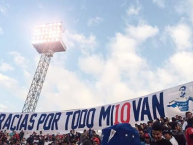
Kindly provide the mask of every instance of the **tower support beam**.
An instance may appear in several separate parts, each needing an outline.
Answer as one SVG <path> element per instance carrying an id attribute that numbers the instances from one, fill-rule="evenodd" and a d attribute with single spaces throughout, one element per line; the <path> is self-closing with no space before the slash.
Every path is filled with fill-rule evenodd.
<path id="1" fill-rule="evenodd" d="M 53 56 L 54 52 L 50 51 L 51 52 L 43 53 L 42 52 L 41 57 L 33 79 L 31 85 L 25 102 L 22 111 L 22 113 L 34 112 L 36 108 L 39 97 L 42 89 L 43 85 L 47 72 L 51 59 Z"/>

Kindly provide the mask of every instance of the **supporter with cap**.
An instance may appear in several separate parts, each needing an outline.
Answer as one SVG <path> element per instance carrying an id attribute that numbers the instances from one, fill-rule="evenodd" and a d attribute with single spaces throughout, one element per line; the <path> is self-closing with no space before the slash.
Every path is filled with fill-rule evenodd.
<path id="1" fill-rule="evenodd" d="M 164 130 L 163 133 L 163 135 L 167 141 L 168 139 L 172 144 L 173 145 L 178 145 L 178 143 L 174 137 L 172 135 L 172 130 L 166 129 L 168 130 Z"/>
<path id="2" fill-rule="evenodd" d="M 155 122 L 152 127 L 152 134 L 154 141 L 151 142 L 150 145 L 172 145 L 170 141 L 167 140 L 162 137 L 162 129 L 163 127 L 160 123 L 156 122 Z"/>
<path id="3" fill-rule="evenodd" d="M 149 133 L 145 133 L 144 136 L 144 141 L 145 145 L 150 145 L 151 141 L 151 137 Z"/>
<path id="4" fill-rule="evenodd" d="M 93 145 L 100 145 L 100 142 L 98 138 L 94 138 L 93 141 Z"/>

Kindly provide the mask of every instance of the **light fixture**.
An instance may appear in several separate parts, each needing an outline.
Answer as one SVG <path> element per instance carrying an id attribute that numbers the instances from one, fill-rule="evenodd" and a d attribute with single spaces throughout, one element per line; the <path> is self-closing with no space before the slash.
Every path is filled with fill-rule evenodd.
<path id="1" fill-rule="evenodd" d="M 54 52 L 66 51 L 65 50 L 66 48 L 62 40 L 62 35 L 63 31 L 62 24 L 61 22 L 55 22 L 57 23 L 52 23 L 40 25 L 36 27 L 35 28 L 33 35 L 32 43 L 35 48 L 36 48 L 39 53 L 42 53 L 42 50 L 46 51 L 48 49 L 52 48 Z"/>

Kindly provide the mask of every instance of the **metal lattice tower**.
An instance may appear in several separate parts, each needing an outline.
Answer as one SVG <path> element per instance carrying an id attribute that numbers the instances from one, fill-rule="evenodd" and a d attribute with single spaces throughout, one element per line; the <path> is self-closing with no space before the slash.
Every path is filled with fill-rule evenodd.
<path id="1" fill-rule="evenodd" d="M 46 24 L 38 26 L 37 26 L 34 32 L 33 42 L 32 43 L 34 47 L 41 55 L 41 57 L 33 79 L 31 85 L 25 102 L 22 111 L 22 113 L 27 112 L 25 113 L 33 112 L 35 111 L 39 98 L 47 72 L 51 59 L 52 58 L 54 53 L 57 52 L 62 52 L 66 50 L 66 46 L 64 44 L 62 40 L 62 32 L 63 34 L 62 23 L 60 22 L 56 23 Z"/>
<path id="2" fill-rule="evenodd" d="M 36 108 L 37 104 L 43 85 L 47 72 L 51 59 L 52 56 L 53 58 L 53 52 L 48 52 L 50 53 L 42 53 L 40 60 L 33 79 L 27 96 L 24 106 L 22 110 L 22 112 L 34 112 Z"/>

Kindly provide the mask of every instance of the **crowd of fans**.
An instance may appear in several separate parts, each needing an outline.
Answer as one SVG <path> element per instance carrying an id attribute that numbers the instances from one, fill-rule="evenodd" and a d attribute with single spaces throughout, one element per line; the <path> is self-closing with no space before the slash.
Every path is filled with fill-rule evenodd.
<path id="1" fill-rule="evenodd" d="M 35 132 L 28 137 L 26 138 L 24 137 L 24 133 L 23 129 L 20 133 L 16 133 L 14 130 L 12 133 L 7 133 L 6 130 L 0 132 L 0 145 L 80 145 L 83 141 L 88 140 L 94 145 L 100 145 L 101 140 L 100 139 L 99 135 L 97 135 L 95 131 L 91 129 L 87 130 L 83 130 L 85 131 L 83 133 L 75 132 L 75 130 L 71 130 L 70 132 L 71 133 L 59 135 L 61 134 L 54 135 L 56 134 L 49 135 L 51 134 L 42 135 L 44 134 L 40 131 L 39 135 Z"/>
<path id="2" fill-rule="evenodd" d="M 185 116 L 187 117 L 183 118 L 182 117 L 177 115 L 174 117 L 173 117 L 170 119 L 166 117 L 160 117 L 160 119 L 156 119 L 155 121 L 148 121 L 146 125 L 145 123 L 138 125 L 139 124 L 135 124 L 135 127 L 138 131 L 140 136 L 141 144 L 142 145 L 193 145 L 193 120 L 192 113 L 190 112 L 186 112 Z"/>
<path id="3" fill-rule="evenodd" d="M 156 121 L 148 121 L 147 123 L 135 124 L 135 128 L 138 132 L 140 137 L 141 145 L 193 145 L 193 120 L 192 113 L 190 112 L 186 112 L 185 116 L 187 117 L 183 118 L 182 117 L 177 115 L 173 117 L 170 119 L 166 117 L 159 117 L 161 118 L 154 120 Z M 90 129 L 84 131 L 83 133 L 75 132 L 75 130 L 71 130 L 70 133 L 61 135 L 51 135 L 47 134 L 45 135 L 41 132 L 38 134 L 35 132 L 28 137 L 27 138 L 23 137 L 25 136 L 23 131 L 17 134 L 14 130 L 12 133 L 7 133 L 6 130 L 0 132 L 0 145 L 55 145 L 100 145 L 101 143 L 101 138 L 95 131 L 90 128 Z M 127 145 L 127 143 L 124 144 Z"/>

